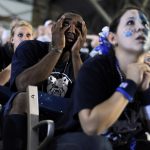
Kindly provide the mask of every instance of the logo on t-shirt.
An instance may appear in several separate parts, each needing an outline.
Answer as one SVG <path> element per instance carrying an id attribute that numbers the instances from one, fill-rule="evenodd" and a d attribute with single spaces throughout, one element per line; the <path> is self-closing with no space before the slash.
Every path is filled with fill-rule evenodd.
<path id="1" fill-rule="evenodd" d="M 73 83 L 72 82 L 71 80 L 66 74 L 58 72 L 52 72 L 52 73 L 48 78 L 47 93 L 51 95 L 59 96 L 64 97 L 66 94 L 67 93 L 69 84 Z"/>

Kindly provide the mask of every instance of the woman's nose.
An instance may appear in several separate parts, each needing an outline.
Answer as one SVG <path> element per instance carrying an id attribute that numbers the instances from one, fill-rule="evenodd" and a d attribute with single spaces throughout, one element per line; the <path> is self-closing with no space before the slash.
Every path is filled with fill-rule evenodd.
<path id="1" fill-rule="evenodd" d="M 140 23 L 137 23 L 137 31 L 145 31 L 146 30 L 145 26 L 142 22 L 138 22 Z"/>

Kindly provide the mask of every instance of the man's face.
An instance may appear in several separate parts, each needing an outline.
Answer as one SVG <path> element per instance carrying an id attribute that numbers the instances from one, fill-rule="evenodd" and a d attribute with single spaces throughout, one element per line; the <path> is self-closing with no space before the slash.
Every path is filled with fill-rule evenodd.
<path id="1" fill-rule="evenodd" d="M 79 35 L 79 32 L 83 33 L 82 32 L 82 28 L 83 20 L 81 16 L 75 14 L 71 14 L 67 13 L 69 14 L 65 14 L 65 18 L 63 22 L 62 27 L 67 27 L 68 25 L 68 28 L 65 33 L 66 41 L 66 42 L 71 44 L 75 43 L 75 42 L 77 39 Z"/>
<path id="2" fill-rule="evenodd" d="M 129 10 L 125 12 L 125 14 L 121 17 L 120 22 L 118 26 L 117 32 L 116 35 L 117 43 L 119 48 L 124 50 L 134 52 L 134 53 L 141 52 L 145 50 L 144 47 L 147 41 L 149 30 L 149 23 L 146 17 L 143 13 L 133 9 L 134 10 Z"/>

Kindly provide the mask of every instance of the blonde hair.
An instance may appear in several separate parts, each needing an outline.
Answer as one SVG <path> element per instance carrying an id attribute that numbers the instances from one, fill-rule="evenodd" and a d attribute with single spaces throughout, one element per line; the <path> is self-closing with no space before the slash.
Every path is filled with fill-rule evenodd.
<path id="1" fill-rule="evenodd" d="M 29 22 L 22 20 L 20 21 L 19 21 L 12 26 L 10 33 L 10 37 L 11 39 L 14 35 L 15 31 L 16 28 L 25 26 L 31 29 L 33 33 L 33 28 L 31 24 Z"/>

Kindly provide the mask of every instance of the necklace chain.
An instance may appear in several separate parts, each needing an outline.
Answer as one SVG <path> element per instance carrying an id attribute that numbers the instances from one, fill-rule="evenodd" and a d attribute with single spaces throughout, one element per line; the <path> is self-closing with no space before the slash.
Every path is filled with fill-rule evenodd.
<path id="1" fill-rule="evenodd" d="M 65 64 L 64 68 L 62 72 L 63 73 L 65 73 L 68 65 L 69 63 L 69 59 Z M 54 66 L 54 70 L 56 73 L 56 68 Z"/>
<path id="2" fill-rule="evenodd" d="M 122 83 L 125 79 L 126 78 L 124 73 L 121 71 L 118 61 L 116 61 L 116 68 L 120 78 L 120 80 Z"/>

